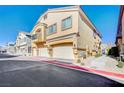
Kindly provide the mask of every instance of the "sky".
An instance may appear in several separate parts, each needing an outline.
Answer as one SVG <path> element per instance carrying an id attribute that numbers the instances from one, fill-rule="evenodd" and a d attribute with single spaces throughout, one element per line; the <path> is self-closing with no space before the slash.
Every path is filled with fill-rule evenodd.
<path id="1" fill-rule="evenodd" d="M 41 15 L 48 9 L 53 8 L 64 7 L 64 4 L 63 6 L 57 5 L 46 6 L 40 5 L 21 6 L 18 5 L 4 6 L 1 5 L 0 8 L 0 46 L 3 45 L 7 44 L 9 42 L 15 42 L 17 36 L 20 31 L 31 32 L 33 27 L 37 21 L 40 16 Z M 115 41 L 115 39 L 117 28 L 119 14 L 120 6 L 105 6 L 91 5 L 93 6 L 83 5 L 85 6 L 81 6 L 81 7 L 85 13 L 95 26 L 97 29 L 102 35 L 102 39 L 103 43 L 114 43 Z"/>

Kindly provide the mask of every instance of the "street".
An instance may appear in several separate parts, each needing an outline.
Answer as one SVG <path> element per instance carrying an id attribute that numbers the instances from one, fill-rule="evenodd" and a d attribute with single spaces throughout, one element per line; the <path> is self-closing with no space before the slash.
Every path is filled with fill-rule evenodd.
<path id="1" fill-rule="evenodd" d="M 43 62 L 34 61 L 22 60 L 14 60 L 14 56 L 0 54 L 0 59 L 3 58 L 13 58 L 13 60 L 7 59 L 9 60 L 0 60 L 0 87 L 106 87 L 110 86 L 112 87 L 119 86 L 117 87 L 124 86 L 124 85 L 121 84 L 112 80 L 106 78 L 98 75 L 92 74 L 86 72 L 69 69 L 60 67 L 50 64 Z"/>

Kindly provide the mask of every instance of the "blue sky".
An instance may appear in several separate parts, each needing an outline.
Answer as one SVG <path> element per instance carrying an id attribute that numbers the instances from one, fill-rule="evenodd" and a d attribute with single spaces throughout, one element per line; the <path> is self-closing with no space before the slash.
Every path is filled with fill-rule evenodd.
<path id="1" fill-rule="evenodd" d="M 16 37 L 20 31 L 23 31 L 30 32 L 41 14 L 43 14 L 48 8 L 52 8 L 63 7 L 63 6 L 56 5 L 46 6 L 38 6 L 34 5 L 36 6 L 0 6 L 0 45 L 3 45 L 7 43 L 8 42 L 14 42 L 16 39 Z M 90 6 L 84 5 L 86 6 L 81 6 L 84 11 L 89 18 L 99 31 L 100 32 L 101 32 L 103 38 L 102 38 L 104 43 L 108 43 L 113 42 L 114 44 L 115 38 L 117 27 L 118 19 L 120 6 Z"/>

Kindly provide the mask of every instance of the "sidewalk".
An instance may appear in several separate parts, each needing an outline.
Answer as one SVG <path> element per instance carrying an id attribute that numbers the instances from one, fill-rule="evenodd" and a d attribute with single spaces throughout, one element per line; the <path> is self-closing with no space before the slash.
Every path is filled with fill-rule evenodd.
<path id="1" fill-rule="evenodd" d="M 114 59 L 104 55 L 105 56 L 97 57 L 99 58 L 92 57 L 87 59 L 83 61 L 85 65 L 81 66 L 84 67 L 86 67 L 94 69 L 99 70 L 110 72 L 122 74 L 124 74 L 124 67 L 122 68 L 117 67 L 116 65 L 118 64 L 117 60 Z"/>

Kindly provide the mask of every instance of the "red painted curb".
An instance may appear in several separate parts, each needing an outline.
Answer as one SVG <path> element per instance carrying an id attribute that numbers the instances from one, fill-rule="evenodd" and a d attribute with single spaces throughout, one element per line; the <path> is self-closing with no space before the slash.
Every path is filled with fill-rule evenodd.
<path id="1" fill-rule="evenodd" d="M 79 71 L 83 70 L 81 71 L 86 71 L 98 74 L 111 76 L 112 77 L 124 79 L 124 74 L 115 73 L 113 72 L 109 72 L 101 70 L 92 69 L 90 68 L 77 66 L 72 64 L 61 63 L 60 61 L 54 60 L 42 60 L 38 59 L 39 61 L 46 62 L 52 64 L 58 65 L 59 66 L 68 68 L 72 69 L 81 70 Z M 32 58 L 35 59 L 37 58 Z"/>
<path id="2" fill-rule="evenodd" d="M 110 72 L 99 70 L 89 68 L 83 67 L 81 67 L 73 65 L 62 63 L 61 63 L 58 61 L 52 61 L 40 60 L 48 63 L 49 63 L 58 65 L 64 67 L 62 66 L 75 69 L 79 70 L 88 71 L 94 73 L 106 75 L 114 77 L 116 77 L 124 79 L 124 74 L 114 73 L 115 72 Z"/>

